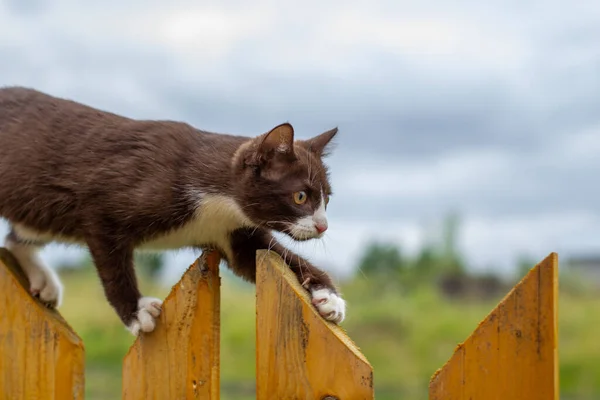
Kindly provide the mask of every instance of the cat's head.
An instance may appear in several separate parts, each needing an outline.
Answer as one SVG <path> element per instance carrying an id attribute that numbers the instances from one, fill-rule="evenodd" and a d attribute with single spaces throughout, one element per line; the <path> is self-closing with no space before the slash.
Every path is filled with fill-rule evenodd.
<path id="1" fill-rule="evenodd" d="M 330 130 L 308 140 L 294 140 L 294 131 L 292 125 L 285 123 L 254 139 L 240 149 L 236 156 L 234 165 L 237 180 L 237 196 L 245 213 L 255 224 L 287 234 L 296 240 L 305 240 L 321 237 L 328 227 L 326 212 L 328 202 L 332 192 L 327 168 L 322 160 L 327 154 L 329 144 L 337 132 L 337 128 Z"/>

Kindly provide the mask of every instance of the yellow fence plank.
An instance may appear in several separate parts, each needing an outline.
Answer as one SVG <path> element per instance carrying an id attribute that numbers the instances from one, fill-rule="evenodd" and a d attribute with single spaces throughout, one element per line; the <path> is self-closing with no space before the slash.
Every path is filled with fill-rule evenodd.
<path id="1" fill-rule="evenodd" d="M 464 359 L 464 347 L 460 344 L 446 365 L 436 373 L 435 380 L 436 381 L 435 385 L 430 385 L 430 399 L 441 400 L 461 400 L 465 398 L 463 389 L 464 389 L 463 371 Z"/>
<path id="2" fill-rule="evenodd" d="M 28 291 L 29 284 L 22 270 L 8 250 L 0 248 L 0 398 L 13 400 L 28 399 L 50 400 L 83 399 L 84 391 L 84 349 L 82 341 L 61 316 L 58 312 L 48 309 L 30 295 Z"/>
<path id="3" fill-rule="evenodd" d="M 219 254 L 214 252 L 204 254 L 188 269 L 182 278 L 173 288 L 163 304 L 161 316 L 154 331 L 138 337 L 126 356 L 123 365 L 123 399 L 131 400 L 198 399 L 219 400 L 220 300 Z"/>
<path id="4" fill-rule="evenodd" d="M 312 305 L 305 289 L 301 287 L 296 278 L 279 256 L 270 252 L 258 251 L 257 259 L 257 400 L 276 399 L 374 399 L 372 367 L 356 346 L 339 326 L 327 322 L 320 317 Z"/>
<path id="5" fill-rule="evenodd" d="M 470 337 L 457 350 L 447 364 L 432 377 L 430 384 L 430 400 L 499 400 L 503 399 L 520 400 L 557 400 L 559 393 L 557 338 L 558 257 L 554 252 L 530 271 L 480 324 Z"/>

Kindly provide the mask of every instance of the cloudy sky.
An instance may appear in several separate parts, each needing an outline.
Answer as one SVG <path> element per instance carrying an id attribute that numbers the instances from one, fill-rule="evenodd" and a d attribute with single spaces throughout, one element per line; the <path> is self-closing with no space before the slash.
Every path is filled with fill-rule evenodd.
<path id="1" fill-rule="evenodd" d="M 362 244 L 375 238 L 397 241 L 410 253 L 424 240 L 426 229 L 454 209 L 463 216 L 460 245 L 474 268 L 509 270 L 519 254 L 526 253 L 538 259 L 555 250 L 562 256 L 600 251 L 600 5 L 597 1 L 459 2 L 389 0 L 355 1 L 304 1 L 295 6 L 275 1 L 242 2 L 150 1 L 0 0 L 0 85 L 25 85 L 131 117 L 182 120 L 206 130 L 255 136 L 286 120 L 293 124 L 300 139 L 339 126 L 338 145 L 330 161 L 335 195 L 330 206 L 330 230 L 324 245 L 310 244 L 300 250 L 327 267 L 341 271 L 353 267 Z M 63 248 L 52 247 L 43 254 L 51 262 L 67 254 Z M 187 253 L 172 259 L 182 268 L 191 261 Z"/>

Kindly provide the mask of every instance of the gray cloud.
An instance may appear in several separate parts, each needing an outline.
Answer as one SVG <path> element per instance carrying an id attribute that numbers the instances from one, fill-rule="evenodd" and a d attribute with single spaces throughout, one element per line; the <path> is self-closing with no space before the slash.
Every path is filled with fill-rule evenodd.
<path id="1" fill-rule="evenodd" d="M 291 121 L 302 138 L 339 125 L 339 144 L 331 160 L 337 192 L 331 213 L 341 221 L 414 221 L 423 216 L 439 215 L 448 209 L 460 209 L 468 216 L 499 219 L 582 212 L 600 216 L 600 192 L 595 185 L 600 158 L 563 154 L 570 138 L 589 130 L 600 131 L 600 45 L 597 39 L 600 5 L 571 5 L 571 18 L 556 8 L 500 4 L 459 5 L 445 10 L 440 3 L 379 2 L 380 10 L 362 8 L 358 2 L 347 3 L 342 13 L 335 4 L 290 11 L 272 2 L 258 2 L 255 9 L 243 9 L 238 1 L 206 9 L 194 3 L 175 3 L 161 10 L 141 2 L 102 2 L 103 7 L 71 1 L 49 2 L 29 0 L 4 2 L 0 17 L 0 84 L 20 84 L 34 87 L 132 117 L 182 119 L 203 130 L 256 135 L 283 121 Z M 186 13 L 198 19 L 206 12 L 225 21 L 207 31 L 185 20 Z M 394 190 L 361 189 L 352 180 L 364 169 L 367 180 Z M 498 159 L 486 165 L 488 152 Z M 589 238 L 587 227 L 579 233 Z M 417 188 L 426 181 L 430 187 Z"/>

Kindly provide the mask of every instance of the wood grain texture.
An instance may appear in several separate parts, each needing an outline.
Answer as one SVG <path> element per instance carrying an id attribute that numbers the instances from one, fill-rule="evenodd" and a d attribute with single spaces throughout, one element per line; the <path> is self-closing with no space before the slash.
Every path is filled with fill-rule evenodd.
<path id="1" fill-rule="evenodd" d="M 452 357 L 443 368 L 437 371 L 431 379 L 429 396 L 431 400 L 499 400 L 503 399 L 520 400 L 559 400 L 559 391 L 557 339 L 558 335 L 557 310 L 558 284 L 558 256 L 553 252 L 526 275 L 481 323 L 467 340 L 459 346 Z"/>
<path id="2" fill-rule="evenodd" d="M 83 399 L 84 393 L 84 348 L 81 340 L 58 312 L 47 308 L 29 294 L 29 283 L 20 267 L 8 250 L 0 248 L 0 398 L 13 400 L 28 399 L 50 400 Z"/>
<path id="3" fill-rule="evenodd" d="M 298 282 L 296 277 L 275 253 L 264 251 L 258 251 L 257 259 L 257 400 L 276 399 L 304 399 L 319 400 L 328 397 L 343 400 L 374 398 L 372 367 L 357 347 L 340 327 L 324 320 L 313 307 L 307 292 Z"/>
<path id="4" fill-rule="evenodd" d="M 162 312 L 156 328 L 153 332 L 138 337 L 126 356 L 123 365 L 123 399 L 131 400 L 196 399 L 219 399 L 220 373 L 219 355 L 220 345 L 220 287 L 219 266 L 220 258 L 217 252 L 210 252 L 197 260 L 186 272 L 182 278 L 173 288 L 163 304 Z"/>

